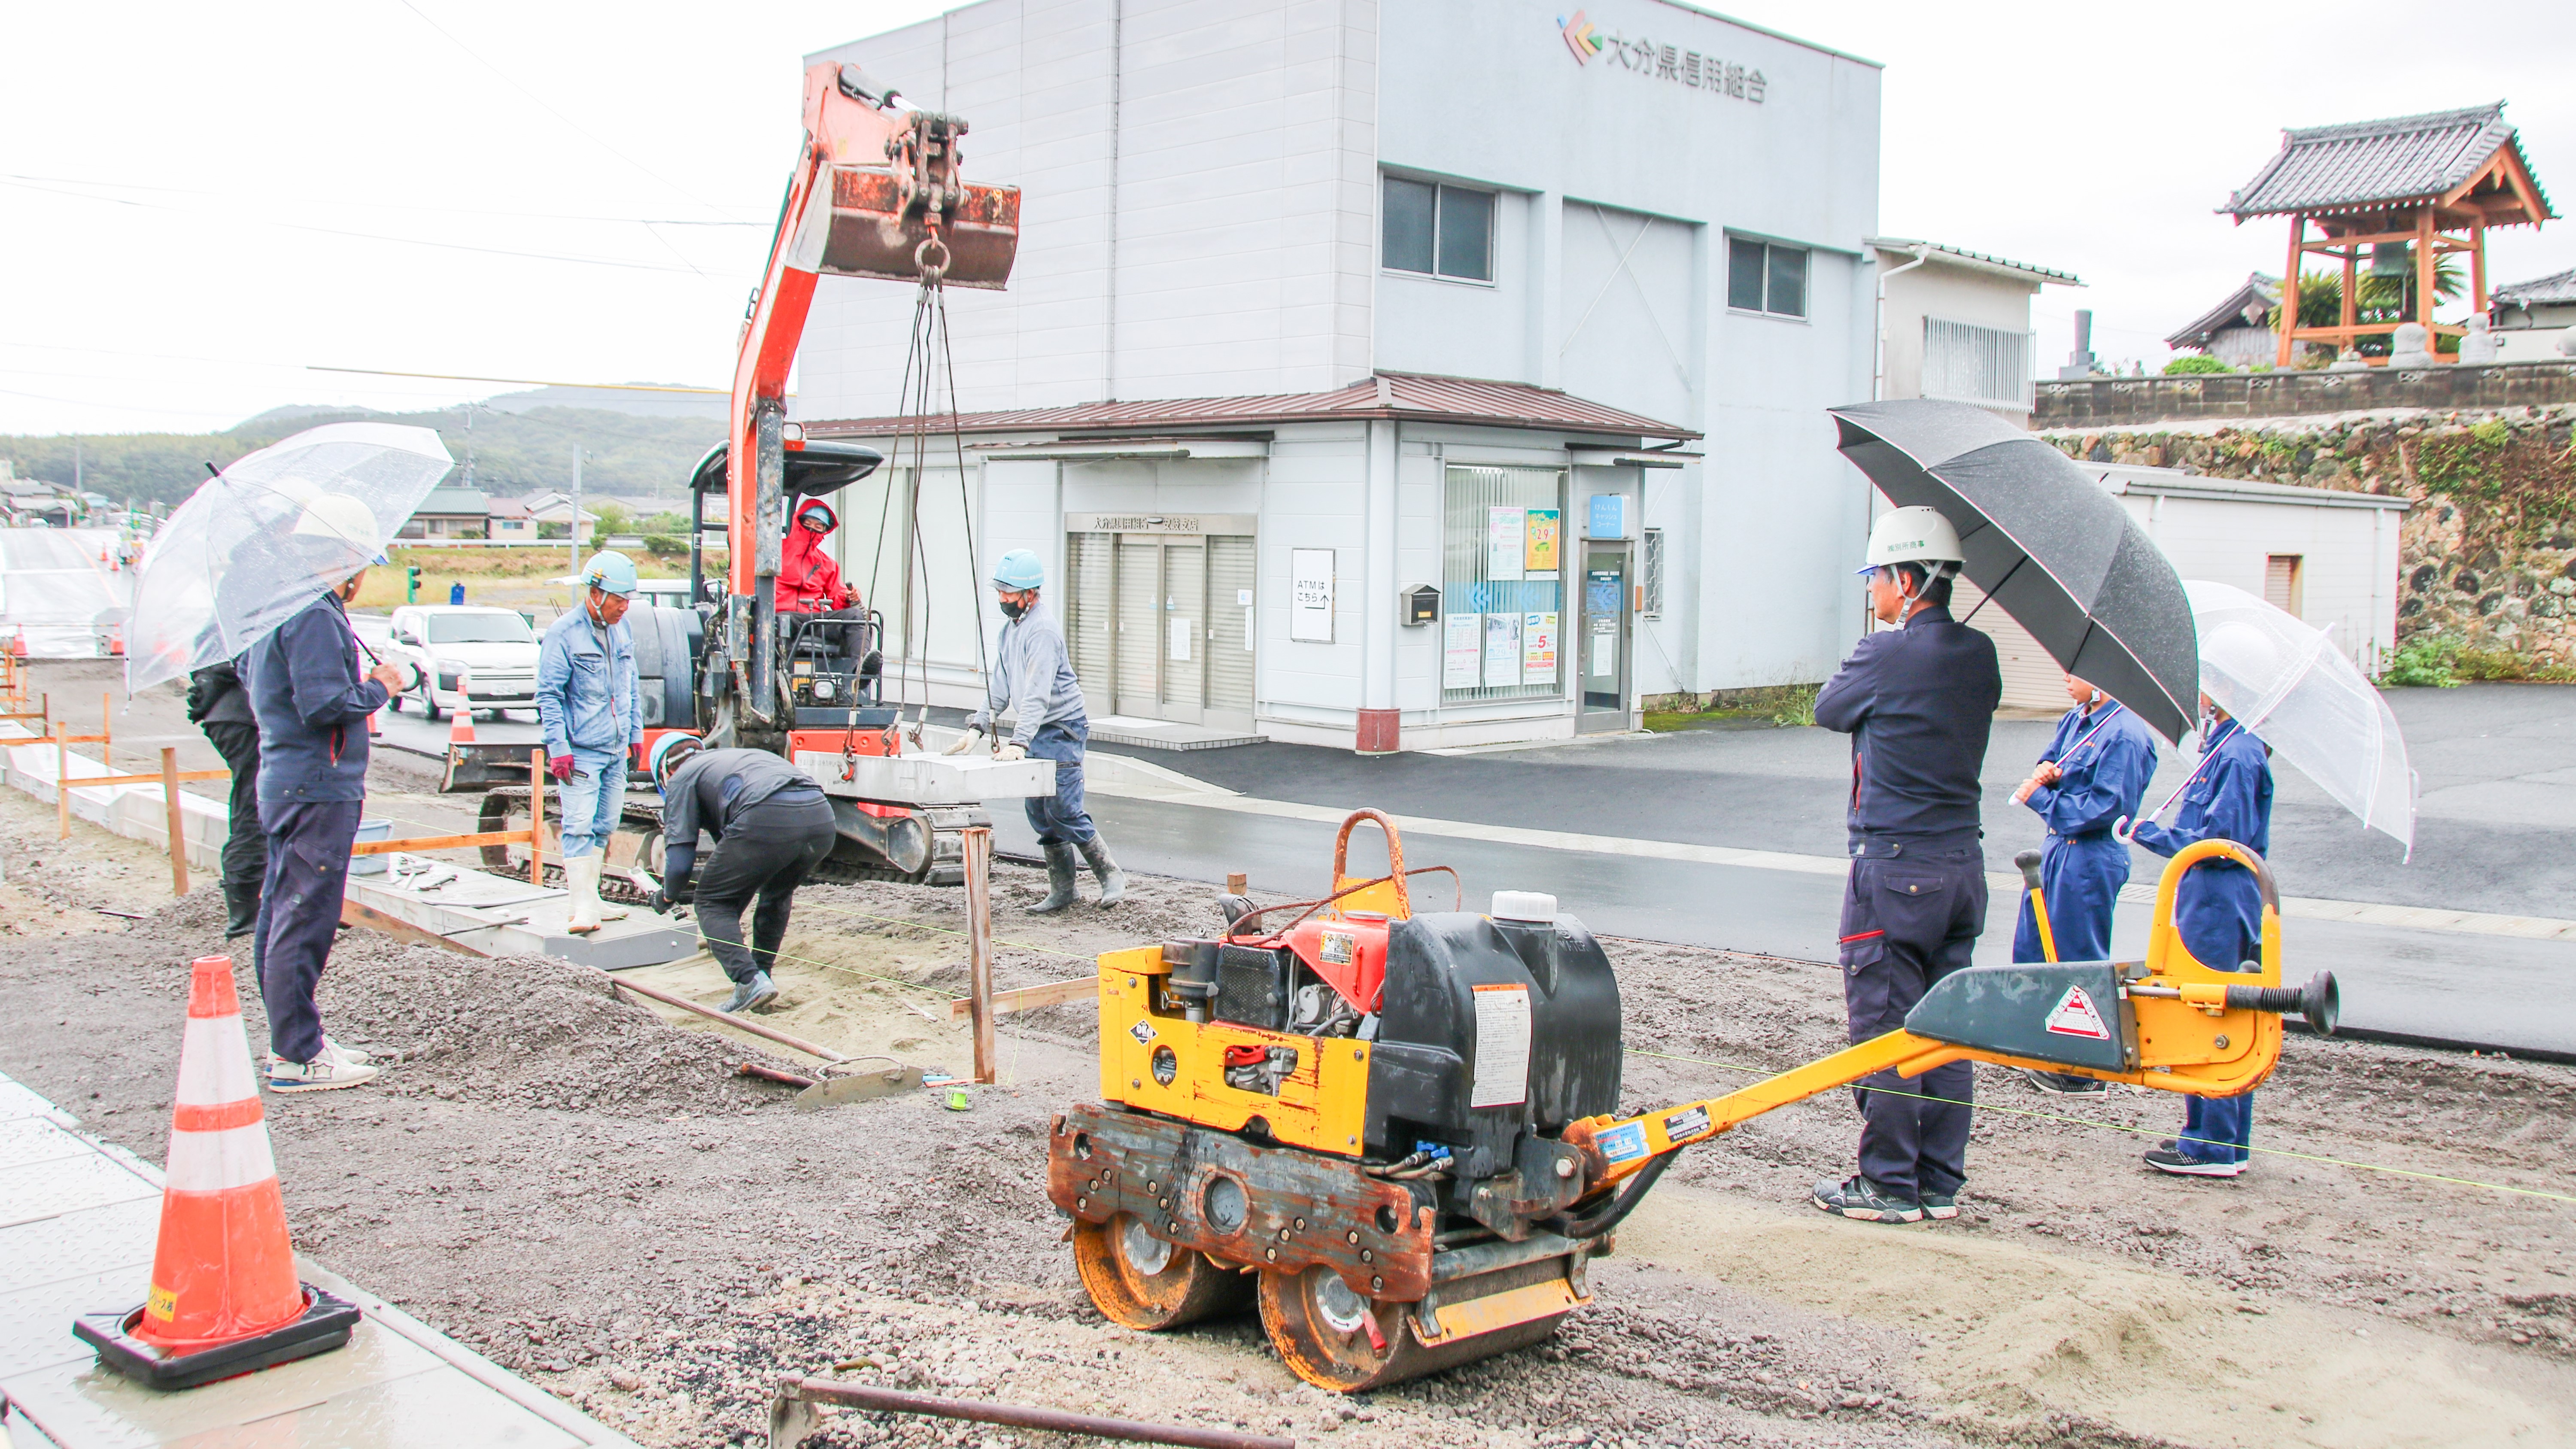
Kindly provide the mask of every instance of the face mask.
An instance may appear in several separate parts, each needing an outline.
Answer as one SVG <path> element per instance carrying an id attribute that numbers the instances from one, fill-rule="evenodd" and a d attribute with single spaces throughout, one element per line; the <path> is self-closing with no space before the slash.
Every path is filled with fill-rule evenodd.
<path id="1" fill-rule="evenodd" d="M 1007 597 L 999 600 L 999 608 L 1006 618 L 1013 621 L 1021 619 L 1026 614 L 1026 606 Z"/>

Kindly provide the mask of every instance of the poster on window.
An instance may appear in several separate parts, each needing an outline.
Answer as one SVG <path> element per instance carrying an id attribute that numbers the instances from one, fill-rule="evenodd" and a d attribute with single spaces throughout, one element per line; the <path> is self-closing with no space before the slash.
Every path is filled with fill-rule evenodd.
<path id="1" fill-rule="evenodd" d="M 1554 684 L 1558 671 L 1558 655 L 1559 613 L 1551 612 L 1529 612 L 1523 616 L 1522 637 L 1522 674 L 1519 682 L 1528 685 Z"/>
<path id="2" fill-rule="evenodd" d="M 1444 618 L 1443 689 L 1474 689 L 1481 685 L 1483 615 L 1476 613 L 1449 613 Z"/>
<path id="3" fill-rule="evenodd" d="M 1291 549 L 1291 605 L 1289 638 L 1294 641 L 1331 643 L 1333 639 L 1334 577 L 1334 551 L 1329 549 Z"/>
<path id="4" fill-rule="evenodd" d="M 1484 623 L 1483 684 L 1488 687 L 1514 687 L 1522 682 L 1522 615 L 1518 613 L 1490 613 L 1482 616 Z"/>
<path id="5" fill-rule="evenodd" d="M 1553 508 L 1530 508 L 1525 510 L 1523 578 L 1534 580 L 1552 580 L 1558 578 L 1561 525 L 1561 511 Z"/>
<path id="6" fill-rule="evenodd" d="M 1526 549 L 1526 509 L 1515 506 L 1489 506 L 1486 575 L 1490 581 L 1517 581 L 1524 578 Z"/>

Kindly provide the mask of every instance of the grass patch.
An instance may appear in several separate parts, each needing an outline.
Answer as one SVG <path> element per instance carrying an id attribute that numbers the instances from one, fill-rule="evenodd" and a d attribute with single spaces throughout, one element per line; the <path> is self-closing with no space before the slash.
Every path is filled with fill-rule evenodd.
<path id="1" fill-rule="evenodd" d="M 1706 708 L 1694 711 L 1672 710 L 1649 710 L 1644 713 L 1644 728 L 1651 732 L 1673 732 L 1731 722 L 1765 722 L 1781 728 L 1814 725 L 1814 703 L 1820 684 L 1796 684 L 1715 691 Z"/>

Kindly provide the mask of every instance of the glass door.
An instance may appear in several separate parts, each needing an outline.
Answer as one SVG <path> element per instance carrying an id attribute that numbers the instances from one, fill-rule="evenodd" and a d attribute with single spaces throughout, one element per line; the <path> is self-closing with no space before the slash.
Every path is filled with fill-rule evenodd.
<path id="1" fill-rule="evenodd" d="M 1631 671 L 1629 655 L 1631 593 L 1629 547 L 1623 542 L 1585 542 L 1577 685 L 1581 703 L 1577 726 L 1580 731 L 1625 730 L 1628 726 Z"/>

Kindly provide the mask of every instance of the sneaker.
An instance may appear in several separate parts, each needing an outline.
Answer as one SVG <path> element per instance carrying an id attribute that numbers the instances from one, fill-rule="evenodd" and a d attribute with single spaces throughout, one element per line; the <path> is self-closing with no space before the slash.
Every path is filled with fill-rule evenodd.
<path id="1" fill-rule="evenodd" d="M 1856 1176 L 1839 1184 L 1822 1180 L 1812 1188 L 1811 1201 L 1824 1211 L 1855 1220 L 1905 1224 L 1922 1221 L 1925 1209 L 1918 1203 L 1887 1195 L 1864 1177 Z"/>
<path id="2" fill-rule="evenodd" d="M 730 1013 L 738 1013 L 759 1008 L 774 1000 L 779 992 L 768 973 L 756 971 L 750 980 L 736 984 L 734 992 L 720 1009 Z"/>
<path id="3" fill-rule="evenodd" d="M 370 1065 L 356 1065 L 333 1059 L 327 1051 L 308 1063 L 271 1061 L 266 1084 L 273 1093 L 290 1093 L 338 1089 L 360 1085 L 378 1076 L 378 1069 Z"/>
<path id="4" fill-rule="evenodd" d="M 323 1039 L 324 1055 L 347 1066 L 357 1067 L 370 1066 L 373 1061 L 372 1055 L 364 1050 L 343 1045 L 330 1038 L 326 1033 Z"/>
<path id="5" fill-rule="evenodd" d="M 1926 1192 L 1921 1194 L 1920 1202 L 1926 1217 L 1932 1220 L 1945 1221 L 1957 1218 L 1959 1214 L 1956 1194 Z"/>
<path id="6" fill-rule="evenodd" d="M 2018 1069 L 2028 1084 L 2034 1089 L 2044 1094 L 2065 1096 L 2107 1095 L 2109 1084 L 2102 1080 L 2073 1074 L 2043 1071 L 2034 1069 Z"/>
<path id="7" fill-rule="evenodd" d="M 2243 1163 L 2204 1161 L 2188 1157 L 2171 1147 L 2161 1147 L 2144 1153 L 2144 1161 L 2155 1170 L 2174 1175 L 2231 1178 L 2240 1175 L 2244 1168 Z"/>

